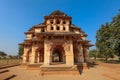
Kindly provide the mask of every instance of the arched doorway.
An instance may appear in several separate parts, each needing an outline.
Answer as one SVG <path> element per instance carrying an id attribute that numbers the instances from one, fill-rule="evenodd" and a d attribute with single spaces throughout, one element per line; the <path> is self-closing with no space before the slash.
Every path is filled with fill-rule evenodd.
<path id="1" fill-rule="evenodd" d="M 61 53 L 58 51 L 54 51 L 52 57 L 52 62 L 62 62 L 62 58 L 61 60 L 62 56 Z"/>
<path id="2" fill-rule="evenodd" d="M 44 48 L 39 48 L 36 50 L 35 61 L 37 63 L 44 62 Z"/>
<path id="3" fill-rule="evenodd" d="M 39 53 L 39 62 L 44 62 L 44 48 L 42 48 Z"/>
<path id="4" fill-rule="evenodd" d="M 26 62 L 29 62 L 30 61 L 31 49 L 32 48 L 30 48 L 26 55 Z"/>
<path id="5" fill-rule="evenodd" d="M 52 62 L 65 62 L 65 54 L 64 50 L 62 46 L 58 45 L 59 46 L 55 46 L 53 49 L 52 54 Z"/>

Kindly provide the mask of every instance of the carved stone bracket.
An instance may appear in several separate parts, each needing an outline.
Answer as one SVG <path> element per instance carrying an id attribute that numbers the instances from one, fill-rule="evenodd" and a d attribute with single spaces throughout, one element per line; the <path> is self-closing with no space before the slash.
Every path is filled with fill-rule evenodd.
<path id="1" fill-rule="evenodd" d="M 53 43 L 49 41 L 46 42 L 47 47 L 47 51 L 50 51 L 52 47 Z"/>
<path id="2" fill-rule="evenodd" d="M 63 45 L 65 51 L 70 51 L 70 45 L 66 43 Z"/>

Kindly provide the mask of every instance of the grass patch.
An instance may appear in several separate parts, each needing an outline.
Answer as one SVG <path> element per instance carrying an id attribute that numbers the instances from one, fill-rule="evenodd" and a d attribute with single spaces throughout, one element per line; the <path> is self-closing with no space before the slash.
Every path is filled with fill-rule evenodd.
<path id="1" fill-rule="evenodd" d="M 22 61 L 19 59 L 0 59 L 0 66 L 13 64 L 18 64 Z"/>

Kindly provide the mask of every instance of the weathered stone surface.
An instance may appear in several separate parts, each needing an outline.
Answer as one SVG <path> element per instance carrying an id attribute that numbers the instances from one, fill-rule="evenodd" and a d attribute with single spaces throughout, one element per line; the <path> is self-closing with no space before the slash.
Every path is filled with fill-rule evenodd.
<path id="1" fill-rule="evenodd" d="M 52 13 L 48 16 L 45 16 L 44 19 L 45 19 L 43 23 L 38 25 L 33 26 L 29 31 L 25 33 L 26 37 L 26 40 L 22 43 L 20 45 L 24 46 L 23 63 L 31 64 L 42 63 L 42 65 L 44 65 L 48 66 L 52 65 L 52 63 L 58 62 L 58 64 L 62 62 L 64 64 L 69 66 L 73 66 L 77 63 L 78 64 L 86 62 L 90 61 L 89 60 L 88 50 L 91 45 L 87 39 L 86 41 L 87 34 L 84 33 L 80 28 L 76 26 L 71 23 L 72 22 L 72 18 L 64 13 L 60 11 L 56 11 Z"/>

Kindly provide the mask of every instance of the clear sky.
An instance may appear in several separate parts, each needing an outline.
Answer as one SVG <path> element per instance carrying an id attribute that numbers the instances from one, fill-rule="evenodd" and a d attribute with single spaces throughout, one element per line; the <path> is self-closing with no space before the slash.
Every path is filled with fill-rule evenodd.
<path id="1" fill-rule="evenodd" d="M 115 16 L 120 8 L 120 0 L 0 0 L 0 51 L 3 51 L 7 53 L 8 54 L 17 55 L 18 51 L 18 43 L 22 43 L 25 38 L 24 32 L 25 32 L 34 25 L 36 25 L 42 22 L 43 22 L 43 18 L 45 15 L 49 15 L 52 12 L 56 10 L 60 10 L 68 15 L 72 17 L 72 23 L 78 26 L 88 35 L 87 39 L 91 41 L 92 44 L 95 44 L 96 39 L 95 38 L 96 32 L 100 27 L 100 25 L 105 23 L 106 22 L 110 22 L 113 16 Z"/>

